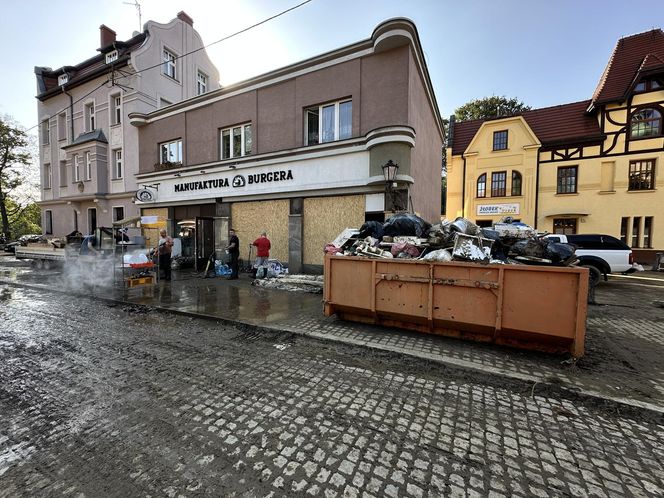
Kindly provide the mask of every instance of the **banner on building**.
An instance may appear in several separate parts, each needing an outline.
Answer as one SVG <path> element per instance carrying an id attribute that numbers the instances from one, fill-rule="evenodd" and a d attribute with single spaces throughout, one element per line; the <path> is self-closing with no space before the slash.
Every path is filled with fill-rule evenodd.
<path id="1" fill-rule="evenodd" d="M 477 215 L 480 216 L 507 215 L 520 215 L 520 203 L 506 203 L 504 204 L 487 204 L 477 205 Z"/>

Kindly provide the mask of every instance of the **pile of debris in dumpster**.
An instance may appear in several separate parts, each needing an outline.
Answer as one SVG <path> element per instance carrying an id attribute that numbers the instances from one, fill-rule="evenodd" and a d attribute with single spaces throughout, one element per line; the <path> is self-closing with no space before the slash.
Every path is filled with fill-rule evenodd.
<path id="1" fill-rule="evenodd" d="M 445 220 L 433 226 L 414 214 L 396 214 L 383 223 L 372 221 L 364 223 L 360 229 L 346 229 L 333 241 L 325 247 L 325 253 L 330 254 L 385 259 L 398 258 L 440 262 L 455 261 L 507 264 L 530 264 L 560 266 L 571 266 L 577 261 L 574 246 L 550 240 L 526 224 L 515 222 L 509 217 L 503 219 L 491 228 L 482 228 L 467 219 L 459 217 L 452 221 Z"/>

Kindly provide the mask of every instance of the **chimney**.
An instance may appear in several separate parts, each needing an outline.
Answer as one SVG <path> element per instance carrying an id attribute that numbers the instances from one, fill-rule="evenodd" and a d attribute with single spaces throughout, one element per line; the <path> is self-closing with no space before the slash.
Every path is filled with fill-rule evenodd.
<path id="1" fill-rule="evenodd" d="M 183 11 L 181 11 L 177 14 L 177 18 L 188 24 L 193 27 L 193 19 Z"/>
<path id="2" fill-rule="evenodd" d="M 100 29 L 100 48 L 104 48 L 110 45 L 116 41 L 116 32 L 108 27 L 102 24 L 99 29 Z"/>

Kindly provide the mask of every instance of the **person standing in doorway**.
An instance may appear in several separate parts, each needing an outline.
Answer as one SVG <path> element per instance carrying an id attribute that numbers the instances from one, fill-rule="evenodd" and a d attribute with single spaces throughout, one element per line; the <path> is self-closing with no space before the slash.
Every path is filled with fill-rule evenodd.
<path id="1" fill-rule="evenodd" d="M 227 251 L 230 257 L 231 276 L 227 278 L 230 280 L 234 279 L 238 279 L 239 267 L 239 240 L 234 229 L 229 229 L 229 243 L 227 247 Z"/>
<path id="2" fill-rule="evenodd" d="M 160 232 L 160 238 L 158 243 L 159 265 L 160 269 L 164 269 L 164 280 L 169 281 L 171 280 L 171 255 L 173 244 L 173 239 L 167 235 L 167 230 L 163 229 Z"/>
<path id="3" fill-rule="evenodd" d="M 260 237 L 251 244 L 257 248 L 257 253 L 255 263 L 255 267 L 266 266 L 268 262 L 269 258 L 269 252 L 271 248 L 271 242 L 267 237 L 266 232 L 263 232 Z"/>

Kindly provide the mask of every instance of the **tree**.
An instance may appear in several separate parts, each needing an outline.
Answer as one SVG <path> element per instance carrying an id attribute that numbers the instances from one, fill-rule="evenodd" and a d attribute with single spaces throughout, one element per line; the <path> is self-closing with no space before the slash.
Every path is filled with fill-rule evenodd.
<path id="1" fill-rule="evenodd" d="M 0 223 L 2 231 L 9 238 L 11 234 L 11 220 L 14 219 L 24 211 L 30 202 L 20 202 L 16 194 L 27 176 L 27 172 L 32 162 L 31 155 L 29 151 L 30 141 L 25 131 L 13 123 L 10 118 L 0 116 Z"/>
<path id="2" fill-rule="evenodd" d="M 526 105 L 522 102 L 515 98 L 508 98 L 504 96 L 493 96 L 480 99 L 476 99 L 469 102 L 456 109 L 455 114 L 455 118 L 459 121 L 463 121 L 513 115 L 531 109 L 531 107 Z"/>
<path id="3" fill-rule="evenodd" d="M 41 233 L 41 208 L 34 202 L 30 202 L 22 208 L 18 207 L 16 203 L 12 199 L 8 199 L 9 211 L 16 213 L 9 217 L 9 224 L 13 238 L 17 238 L 22 235 L 33 234 L 37 234 Z"/>

